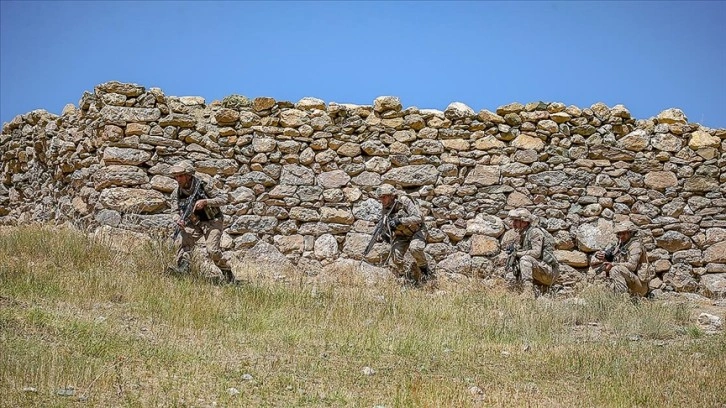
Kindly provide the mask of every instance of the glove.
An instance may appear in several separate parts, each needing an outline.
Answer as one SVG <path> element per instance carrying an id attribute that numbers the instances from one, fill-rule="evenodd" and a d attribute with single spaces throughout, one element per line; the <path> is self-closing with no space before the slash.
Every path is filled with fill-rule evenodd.
<path id="1" fill-rule="evenodd" d="M 391 229 L 389 230 L 395 231 L 396 229 L 401 223 L 398 217 L 392 216 L 394 217 L 390 217 L 388 221 L 388 227 Z"/>

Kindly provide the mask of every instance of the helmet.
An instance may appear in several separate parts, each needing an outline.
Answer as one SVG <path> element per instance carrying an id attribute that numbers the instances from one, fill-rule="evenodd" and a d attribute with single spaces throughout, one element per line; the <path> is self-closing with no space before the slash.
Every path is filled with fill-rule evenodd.
<path id="1" fill-rule="evenodd" d="M 515 209 L 509 211 L 508 215 L 510 219 L 516 220 L 520 220 L 531 223 L 534 221 L 534 217 L 527 209 L 523 208 Z"/>
<path id="2" fill-rule="evenodd" d="M 178 163 L 170 168 L 170 173 L 172 176 L 183 175 L 194 175 L 195 171 L 194 167 L 190 161 L 185 160 Z"/>
<path id="3" fill-rule="evenodd" d="M 637 230 L 637 227 L 630 221 L 622 221 L 624 222 L 617 223 L 614 227 L 614 231 L 617 235 L 617 233 L 626 232 L 633 232 Z"/>
<path id="4" fill-rule="evenodd" d="M 383 184 L 378 187 L 377 192 L 378 197 L 384 196 L 387 195 L 397 195 L 397 191 L 395 187 L 389 184 Z"/>

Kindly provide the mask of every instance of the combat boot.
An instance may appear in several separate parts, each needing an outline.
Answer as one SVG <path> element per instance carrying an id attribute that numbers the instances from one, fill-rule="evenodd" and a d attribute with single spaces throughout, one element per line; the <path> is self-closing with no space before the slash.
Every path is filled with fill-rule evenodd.
<path id="1" fill-rule="evenodd" d="M 220 268 L 221 271 L 224 277 L 224 280 L 228 283 L 234 283 L 236 282 L 236 278 L 234 274 L 231 269 L 225 268 Z"/>
<path id="2" fill-rule="evenodd" d="M 419 266 L 421 277 L 421 282 L 424 283 L 434 278 L 433 274 L 430 270 L 428 266 L 421 266 L 420 268 Z"/>
<path id="3" fill-rule="evenodd" d="M 174 275 L 184 275 L 189 274 L 191 269 L 190 264 L 188 260 L 183 258 L 178 261 L 177 266 L 171 266 L 167 267 L 167 272 Z"/>

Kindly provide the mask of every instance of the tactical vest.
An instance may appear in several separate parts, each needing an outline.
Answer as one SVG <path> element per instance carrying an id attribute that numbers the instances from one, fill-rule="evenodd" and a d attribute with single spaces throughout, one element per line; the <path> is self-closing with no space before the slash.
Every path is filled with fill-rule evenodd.
<path id="1" fill-rule="evenodd" d="M 630 246 L 637 241 L 640 244 L 641 252 L 635 272 L 640 280 L 647 283 L 655 277 L 655 273 L 647 258 L 647 253 L 639 235 L 634 234 L 627 242 L 620 247 L 616 248 L 614 262 L 626 262 L 629 255 Z"/>
<path id="2" fill-rule="evenodd" d="M 185 193 L 182 188 L 178 188 L 178 194 L 177 198 L 180 210 L 186 209 L 188 205 L 194 205 L 198 200 L 205 199 L 209 199 L 205 189 L 206 189 L 206 184 L 194 176 L 191 188 L 190 188 L 188 193 Z M 219 218 L 222 214 L 219 208 L 215 207 L 205 206 L 203 209 L 194 211 L 193 214 L 197 217 L 199 221 L 208 221 Z M 195 197 L 192 197 L 193 192 L 197 189 L 195 183 L 199 183 L 198 192 Z"/>
<path id="3" fill-rule="evenodd" d="M 555 241 L 553 236 L 543 228 L 534 226 L 529 228 L 525 234 L 523 245 L 523 249 L 527 250 L 531 250 L 531 240 L 529 236 L 531 232 L 536 228 L 540 230 L 543 236 L 542 253 L 542 261 L 550 266 L 554 272 L 559 272 L 559 263 L 554 254 L 554 249 Z"/>
<path id="4" fill-rule="evenodd" d="M 393 232 L 395 236 L 410 238 L 414 235 L 426 225 L 423 222 L 423 215 L 418 225 L 399 225 Z M 400 198 L 405 197 L 409 200 L 416 206 L 416 202 L 410 197 L 401 195 L 402 196 L 397 197 L 393 204 L 393 208 L 391 212 L 391 216 L 402 218 L 412 216 L 406 212 L 403 204 Z M 387 211 L 385 208 L 383 212 Z"/>

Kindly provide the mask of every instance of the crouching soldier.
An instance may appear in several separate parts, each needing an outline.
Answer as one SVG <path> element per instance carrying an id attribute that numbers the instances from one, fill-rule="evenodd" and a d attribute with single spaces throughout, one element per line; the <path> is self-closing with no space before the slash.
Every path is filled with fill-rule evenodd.
<path id="1" fill-rule="evenodd" d="M 606 249 L 595 253 L 595 258 L 603 262 L 601 268 L 610 280 L 613 290 L 619 293 L 629 293 L 634 296 L 644 296 L 648 293 L 650 281 L 653 277 L 652 269 L 647 260 L 647 254 L 644 248 L 636 226 L 631 221 L 625 221 L 615 225 L 614 231 L 617 237 L 617 242 Z"/>
<path id="2" fill-rule="evenodd" d="M 543 291 L 547 291 L 559 276 L 559 265 L 554 255 L 554 241 L 550 234 L 534 224 L 537 219 L 526 209 L 515 209 L 510 211 L 508 215 L 512 222 L 512 226 L 519 234 L 519 241 L 512 249 L 512 256 L 518 264 L 519 271 L 524 297 L 531 297 L 536 295 L 534 285 L 540 286 Z"/>
<path id="3" fill-rule="evenodd" d="M 382 217 L 387 217 L 386 234 L 391 244 L 391 260 L 398 271 L 404 270 L 405 264 L 404 260 L 406 252 L 410 252 L 420 271 L 420 276 L 416 278 L 417 283 L 422 283 L 433 278 L 433 274 L 429 267 L 424 251 L 426 243 L 426 238 L 423 217 L 418 205 L 409 197 L 405 195 L 399 195 L 398 191 L 391 184 L 383 184 L 378 189 L 377 194 L 382 205 Z"/>
<path id="4" fill-rule="evenodd" d="M 177 182 L 177 186 L 172 194 L 172 211 L 175 215 L 174 219 L 178 227 L 178 232 L 181 236 L 181 243 L 176 256 L 176 268 L 172 268 L 177 272 L 184 273 L 189 272 L 191 263 L 191 252 L 199 239 L 204 237 L 207 254 L 218 268 L 219 267 L 228 282 L 233 282 L 235 278 L 228 263 L 224 258 L 220 248 L 220 244 L 223 228 L 223 215 L 219 207 L 227 203 L 226 196 L 211 185 L 204 182 L 195 176 L 195 170 L 191 162 L 183 161 L 171 167 L 170 172 Z"/>

